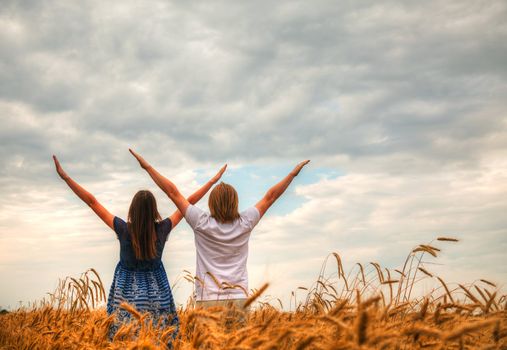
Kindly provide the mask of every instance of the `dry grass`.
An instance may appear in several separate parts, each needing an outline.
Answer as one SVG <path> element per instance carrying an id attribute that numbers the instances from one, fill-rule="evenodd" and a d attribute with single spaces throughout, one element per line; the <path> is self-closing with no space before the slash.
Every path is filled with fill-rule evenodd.
<path id="1" fill-rule="evenodd" d="M 331 254 L 325 261 L 316 282 L 310 287 L 297 287 L 307 293 L 301 301 L 296 300 L 297 293 L 293 292 L 289 312 L 274 307 L 265 293 L 267 285 L 252 293 L 248 304 L 256 301 L 244 324 L 224 325 L 224 310 L 219 308 L 205 310 L 188 307 L 179 311 L 181 324 L 180 337 L 174 344 L 175 349 L 353 349 L 507 349 L 507 306 L 506 295 L 502 295 L 493 282 L 482 280 L 468 285 L 447 283 L 426 268 L 424 258 L 438 256 L 440 249 L 431 244 L 418 246 L 410 252 L 401 270 L 390 271 L 373 262 L 366 267 L 359 263 L 346 275 L 339 254 Z M 78 279 L 68 278 L 62 281 L 56 291 L 42 301 L 0 316 L 0 348 L 5 349 L 164 349 L 167 342 L 171 339 L 172 329 L 159 329 L 150 323 L 148 315 L 140 313 L 128 304 L 122 306 L 134 316 L 132 323 L 122 326 L 111 343 L 107 341 L 107 331 L 114 318 L 108 317 L 102 305 L 106 297 L 102 283 L 95 270 L 89 270 Z M 422 279 L 435 279 L 437 287 L 428 295 L 414 297 L 416 286 Z M 328 259 L 335 260 L 337 272 L 327 274 Z M 444 243 L 457 241 L 446 237 L 436 240 Z M 188 282 L 195 282 L 192 277 L 186 276 Z"/>

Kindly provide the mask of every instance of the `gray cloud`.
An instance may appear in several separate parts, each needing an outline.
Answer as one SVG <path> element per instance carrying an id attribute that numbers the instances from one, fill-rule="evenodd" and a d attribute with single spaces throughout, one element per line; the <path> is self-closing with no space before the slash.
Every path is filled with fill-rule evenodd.
<path id="1" fill-rule="evenodd" d="M 122 140 L 141 140 L 154 131 L 174 141 L 181 150 L 194 159 L 225 158 L 254 159 L 258 157 L 301 156 L 306 152 L 324 155 L 342 154 L 351 157 L 375 157 L 397 153 L 401 148 L 431 159 L 447 149 L 434 140 L 443 136 L 455 142 L 463 139 L 461 135 L 448 134 L 449 130 L 458 129 L 463 134 L 481 131 L 484 138 L 506 125 L 502 115 L 476 116 L 489 105 L 504 107 L 506 49 L 501 43 L 507 32 L 502 20 L 506 18 L 506 6 L 500 2 L 483 5 L 479 3 L 431 3 L 424 6 L 391 2 L 373 6 L 367 3 L 341 6 L 326 2 L 315 4 L 259 3 L 253 6 L 224 3 L 181 5 L 152 2 L 143 6 L 132 4 L 74 4 L 58 5 L 49 2 L 38 6 L 14 4 L 7 8 L 4 20 L 11 24 L 2 48 L 5 63 L 2 97 L 32 106 L 41 117 L 48 112 L 68 111 L 72 124 L 88 133 L 100 130 Z M 446 162 L 466 160 L 475 155 L 469 152 L 451 153 L 445 155 Z M 362 99 L 367 95 L 374 95 L 369 102 Z M 216 151 L 209 155 L 210 144 Z M 372 139 L 384 141 L 371 144 Z"/>

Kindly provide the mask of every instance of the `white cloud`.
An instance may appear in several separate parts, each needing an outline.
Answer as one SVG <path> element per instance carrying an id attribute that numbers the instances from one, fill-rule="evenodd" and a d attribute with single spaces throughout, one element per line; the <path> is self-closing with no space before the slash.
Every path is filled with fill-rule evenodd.
<path id="1" fill-rule="evenodd" d="M 326 179 L 314 184 L 297 187 L 296 193 L 308 201 L 290 214 L 279 217 L 267 216 L 254 232 L 251 250 L 257 264 L 255 268 L 255 283 L 259 284 L 264 276 L 262 272 L 268 261 L 286 283 L 271 291 L 280 298 L 287 297 L 296 286 L 294 282 L 308 286 L 314 282 L 323 259 L 330 252 L 340 253 L 348 269 L 358 262 L 366 264 L 374 260 L 391 269 L 400 268 L 411 249 L 419 244 L 425 244 L 441 236 L 450 236 L 460 239 L 460 244 L 438 244 L 443 250 L 441 258 L 434 261 L 444 265 L 429 267 L 450 282 L 470 282 L 479 278 L 490 278 L 502 285 L 507 279 L 507 271 L 501 261 L 505 259 L 507 217 L 501 213 L 507 212 L 507 164 L 504 157 L 484 161 L 481 168 L 468 171 L 444 171 L 437 173 L 413 175 L 394 175 L 387 173 L 352 173 L 333 179 Z"/>

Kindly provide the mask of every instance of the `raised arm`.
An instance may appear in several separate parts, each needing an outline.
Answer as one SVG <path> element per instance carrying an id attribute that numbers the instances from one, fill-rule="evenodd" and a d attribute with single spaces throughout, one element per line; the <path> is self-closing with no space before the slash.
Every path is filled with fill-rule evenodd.
<path id="1" fill-rule="evenodd" d="M 265 195 L 255 206 L 259 210 L 261 218 L 272 204 L 283 194 L 290 184 L 294 178 L 298 175 L 301 170 L 311 160 L 305 160 L 297 165 L 285 178 L 275 185 L 269 189 Z"/>
<path id="2" fill-rule="evenodd" d="M 56 156 L 53 155 L 53 158 L 58 175 L 64 180 L 74 193 L 90 207 L 110 228 L 114 230 L 113 222 L 114 216 L 105 208 L 100 204 L 92 194 L 87 191 L 71 178 L 66 173 L 61 166 Z"/>
<path id="3" fill-rule="evenodd" d="M 156 171 L 153 167 L 138 154 L 131 149 L 129 149 L 130 153 L 137 159 L 141 167 L 146 170 L 151 177 L 154 181 L 168 196 L 174 203 L 183 216 L 185 215 L 187 207 L 190 203 L 179 191 L 177 187 L 169 180 Z"/>
<path id="4" fill-rule="evenodd" d="M 218 172 L 215 176 L 211 178 L 208 182 L 187 198 L 187 200 L 190 204 L 194 204 L 198 202 L 209 190 L 221 177 L 227 167 L 226 163 Z M 180 210 L 176 210 L 170 217 L 171 223 L 173 228 L 182 220 L 183 216 Z"/>

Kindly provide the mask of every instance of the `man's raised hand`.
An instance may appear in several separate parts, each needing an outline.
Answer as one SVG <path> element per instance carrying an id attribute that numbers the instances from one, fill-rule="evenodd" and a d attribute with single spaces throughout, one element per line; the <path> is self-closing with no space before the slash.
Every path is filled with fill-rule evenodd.
<path id="1" fill-rule="evenodd" d="M 304 166 L 310 162 L 310 160 L 306 160 L 302 162 L 301 162 L 292 170 L 290 174 L 294 176 L 297 176 Z"/>
<path id="2" fill-rule="evenodd" d="M 227 165 L 226 163 L 218 172 L 214 177 L 210 179 L 210 183 L 211 182 L 214 184 L 221 178 L 223 174 L 226 171 Z"/>

